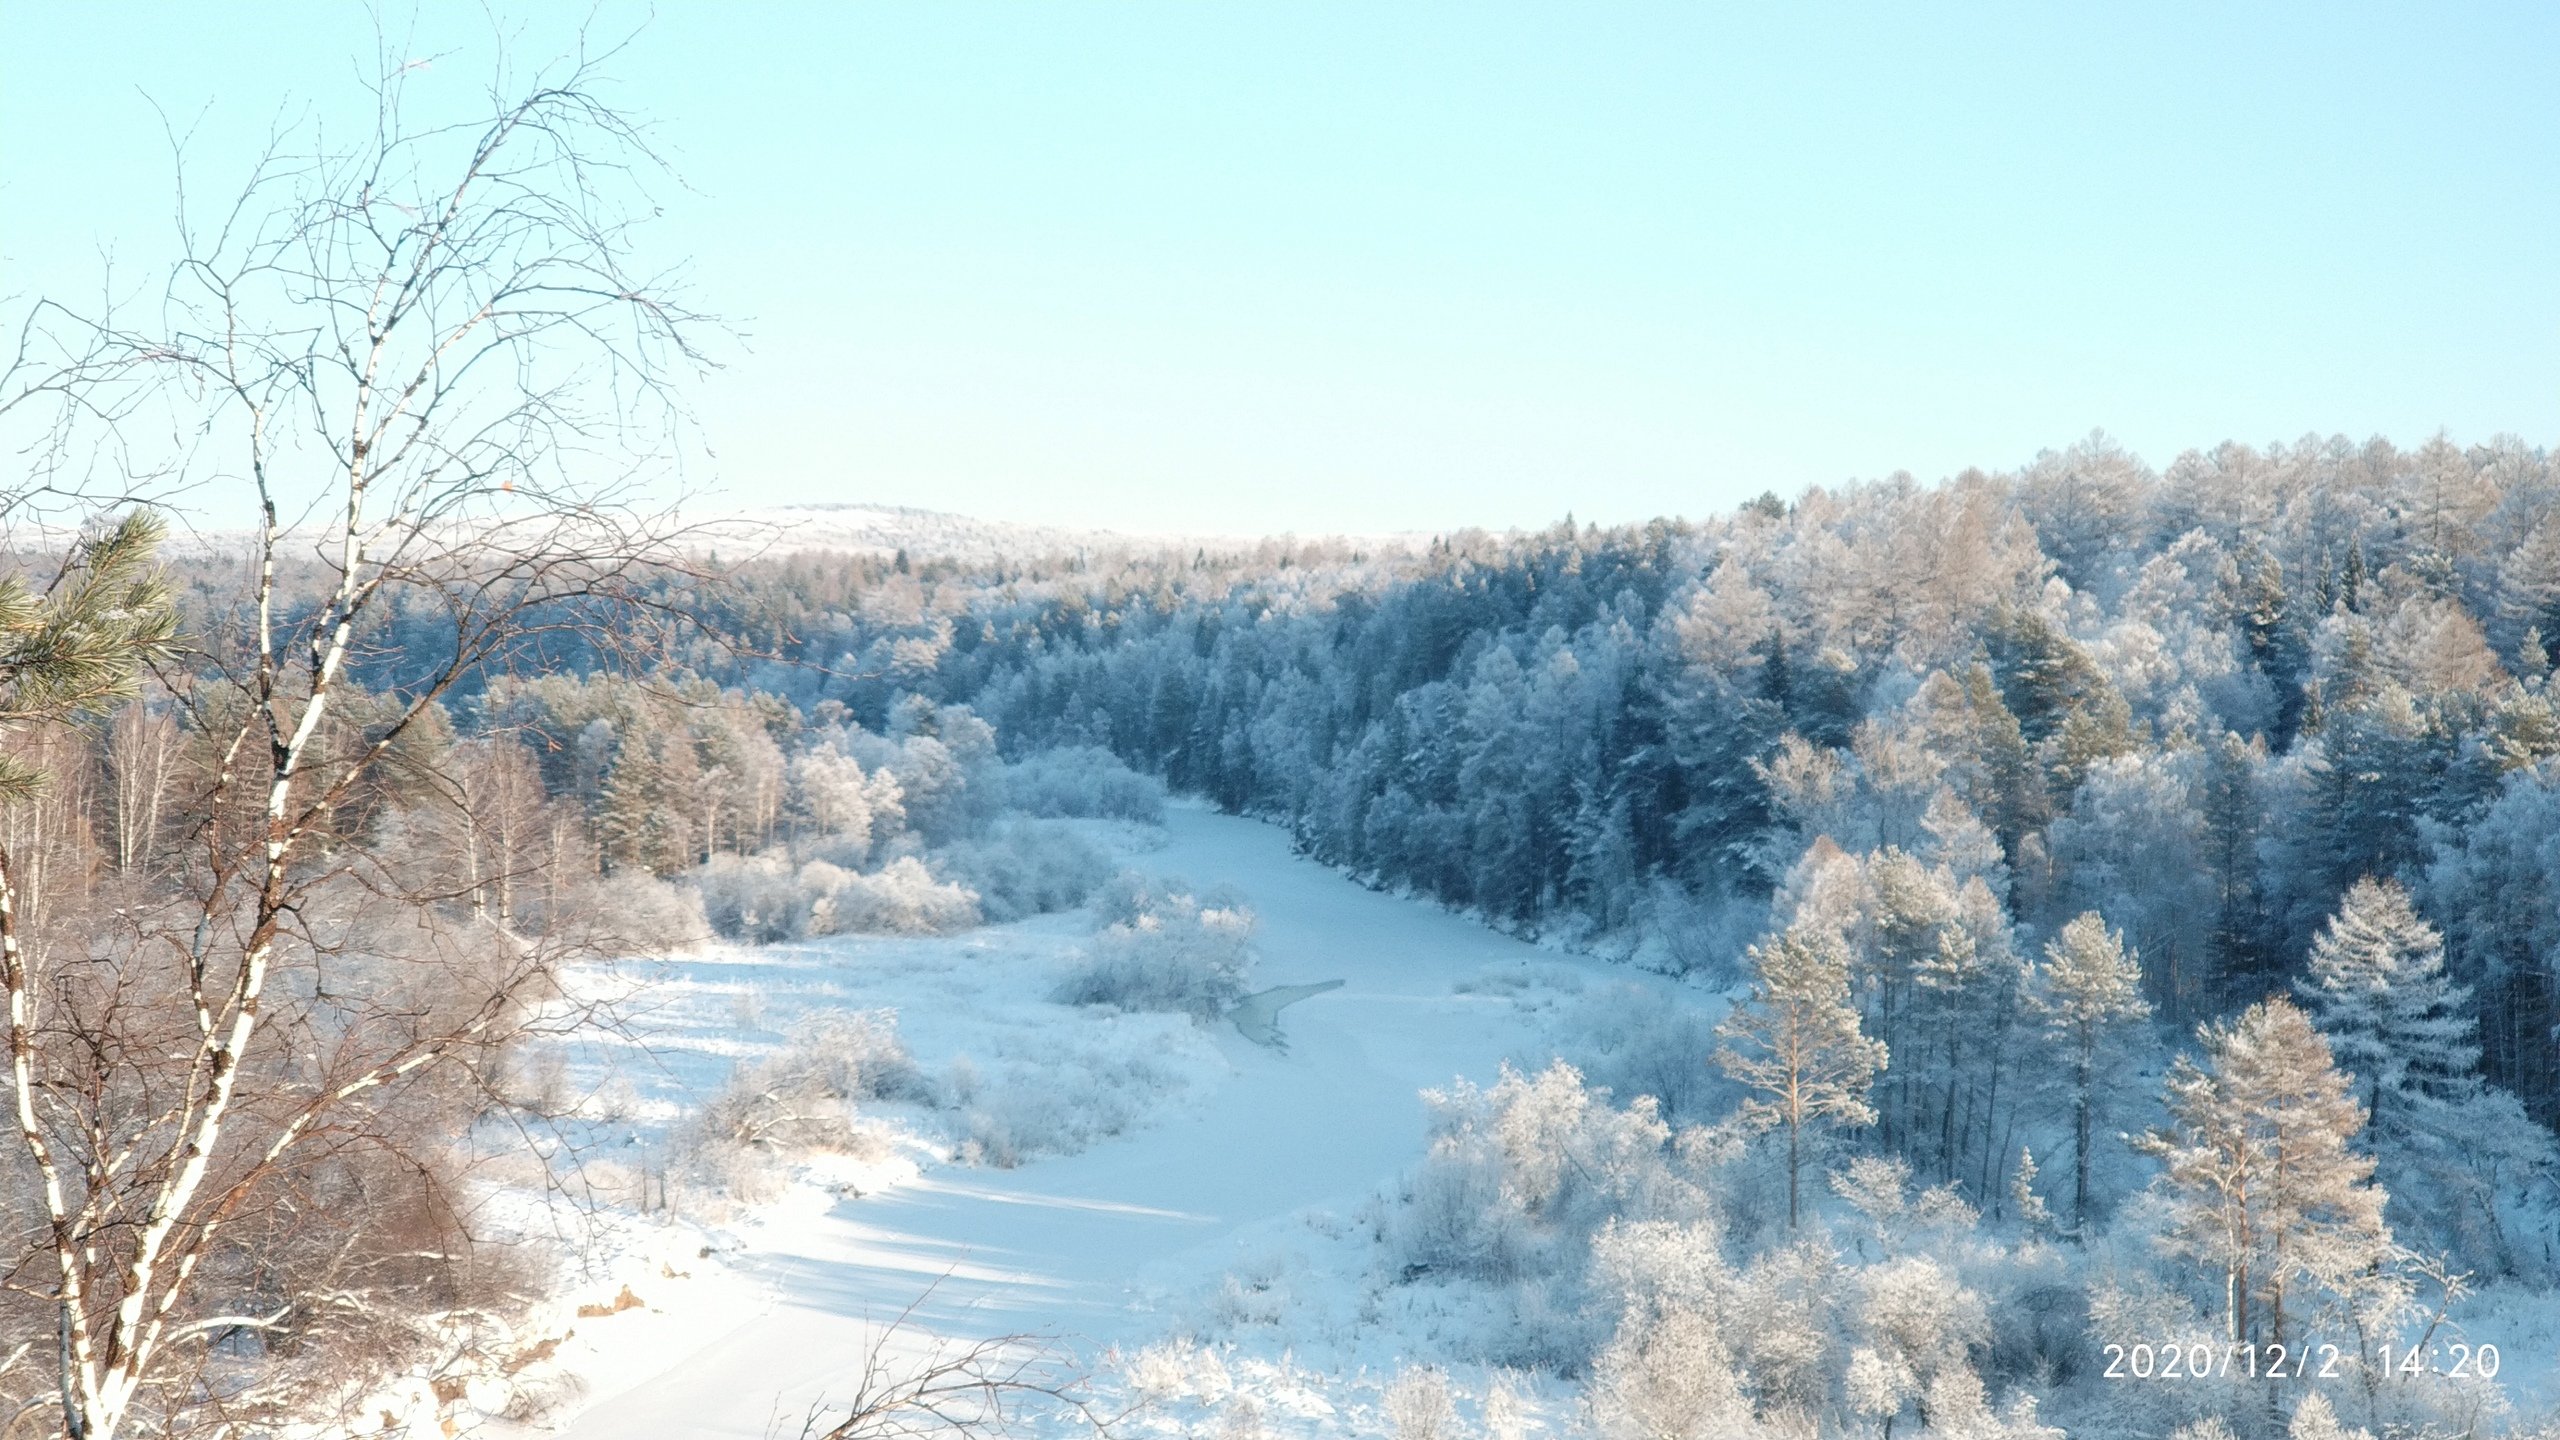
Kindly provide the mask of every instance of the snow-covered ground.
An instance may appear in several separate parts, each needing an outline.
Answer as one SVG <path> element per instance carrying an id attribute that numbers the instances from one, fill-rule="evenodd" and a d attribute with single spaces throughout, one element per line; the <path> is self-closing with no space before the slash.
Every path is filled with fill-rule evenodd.
<path id="1" fill-rule="evenodd" d="M 911 1137 L 834 1171 L 835 1194 L 804 1185 L 708 1237 L 711 1260 L 691 1227 L 627 1224 L 598 1280 L 628 1308 L 583 1318 L 550 1359 L 571 1398 L 539 1424 L 576 1437 L 751 1437 L 794 1432 L 809 1406 L 840 1390 L 878 1328 L 911 1305 L 921 1329 L 965 1340 L 1021 1331 L 1058 1336 L 1088 1358 L 1210 1328 L 1214 1313 L 1294 1269 L 1301 1289 L 1345 1288 L 1366 1230 L 1352 1217 L 1423 1152 L 1422 1090 L 1461 1076 L 1489 1082 L 1504 1059 L 1541 1054 L 1544 1004 L 1606 967 L 1608 984 L 1629 983 L 1630 972 L 1535 949 L 1426 904 L 1374 892 L 1290 853 L 1284 831 L 1246 820 L 1178 807 L 1158 848 L 1130 850 L 1132 868 L 1237 890 L 1260 918 L 1257 986 L 1346 981 L 1284 1012 L 1285 1054 L 1174 1016 L 1104 1016 L 1048 1003 L 1047 988 L 1091 923 L 1072 913 L 935 940 L 843 939 L 712 954 L 676 964 L 634 1011 L 649 1061 L 629 1064 L 621 1108 L 639 1138 L 811 1007 L 893 1008 L 921 1067 L 944 1075 L 965 1055 L 988 1104 L 1031 1109 L 1011 1124 L 1101 1122 L 1091 1147 L 1005 1169 L 950 1163 Z M 1203 1400 L 1233 1360 L 1267 1402 L 1325 1408 L 1286 1355 L 1187 1355 L 1154 1382 L 1165 1398 Z M 1337 1349 L 1318 1363 L 1355 1368 L 1394 1361 L 1391 1334 L 1375 1353 Z"/>

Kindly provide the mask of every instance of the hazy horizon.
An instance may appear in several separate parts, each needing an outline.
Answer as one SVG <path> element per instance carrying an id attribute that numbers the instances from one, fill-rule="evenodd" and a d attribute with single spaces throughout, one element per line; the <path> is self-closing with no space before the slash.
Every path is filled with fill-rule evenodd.
<path id="1" fill-rule="evenodd" d="M 1655 6 L 1574 18 L 1517 8 L 1432 12 L 665 5 L 605 4 L 591 34 L 630 42 L 609 68 L 680 174 L 646 254 L 688 261 L 693 294 L 744 332 L 697 396 L 710 454 L 688 477 L 747 507 L 852 498 L 1046 525 L 1249 533 L 1502 528 L 1719 512 L 1762 490 L 2018 465 L 2101 427 L 2153 465 L 2230 438 L 2560 436 L 2559 100 L 2544 79 L 2560 16 L 2523 7 L 2442 14 L 1986 9 L 1953 16 L 1813 9 L 1739 18 Z M 9 7 L 0 34 L 19 74 L 0 96 L 0 131 L 45 139 L 0 154 L 0 295 L 96 294 L 106 254 L 127 294 L 168 254 L 171 167 L 160 112 L 191 139 L 197 204 L 227 189 L 277 119 L 347 123 L 376 39 L 363 7 L 309 2 L 236 12 Z M 495 49 L 482 15 L 393 16 L 393 52 L 427 61 L 418 96 L 464 115 Z M 574 20 L 507 20 L 520 71 L 567 50 Z"/>

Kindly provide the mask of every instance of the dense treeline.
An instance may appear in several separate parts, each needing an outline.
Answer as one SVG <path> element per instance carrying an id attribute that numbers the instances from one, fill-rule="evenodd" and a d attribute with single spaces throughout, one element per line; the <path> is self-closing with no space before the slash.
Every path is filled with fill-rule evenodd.
<path id="1" fill-rule="evenodd" d="M 1587 1067 L 1455 1100 L 1395 1233 L 1416 1272 L 1496 1286 L 1505 1305 L 1590 1284 L 1621 1223 L 1715 1224 L 1756 1267 L 1781 1263 L 1807 1210 L 1982 1219 L 2027 1248 L 1940 1257 L 1966 1286 L 2046 1285 L 2032 1244 L 2068 1236 L 2098 1252 L 2119 1223 L 2208 1276 L 2235 1339 L 2407 1299 L 2444 1267 L 2543 1282 L 2560 940 L 2560 732 L 2547 636 L 2560 635 L 2560 473 L 2523 446 L 2225 448 L 2154 473 L 2097 439 L 2015 472 L 1764 497 L 1721 519 L 1380 545 L 1271 543 L 1242 554 L 1159 548 L 972 565 L 907 557 L 803 556 L 738 565 L 716 582 L 660 571 L 641 609 L 684 624 L 608 630 L 571 615 L 413 706 L 404 669 L 452 667 L 429 607 L 372 620 L 314 755 L 386 752 L 314 825 L 467 954 L 594 953 L 710 929 L 751 942 L 855 930 L 938 931 L 1082 904 L 1108 875 L 1098 851 L 1045 816 L 1151 816 L 1167 783 L 1284 824 L 1316 858 L 1517 927 L 1736 989 L 1736 1010 L 1715 1036 L 1679 1016 L 1621 1016 L 1572 1044 Z M 12 754 L 47 780 L 0 808 L 24 914 L 62 942 L 127 898 L 186 889 L 220 813 L 224 682 L 175 672 L 101 725 L 27 729 Z M 2089 1337 L 2143 1333 L 2110 1281 L 2079 1278 L 2080 1339 L 2013 1338 L 2003 1311 L 1957 1376 L 2028 1386 Z M 1695 1320 L 1647 1299 L 1586 1346 L 1519 1358 L 1593 1370 L 1621 1401 L 1689 1364 L 1648 1349 Z M 1554 1160 L 1491 1138 L 1534 1123 L 1598 1172 L 1642 1150 L 1626 1195 L 1553 1196 L 1511 1171 Z M 437 1092 L 444 1145 L 513 1095 L 504 1044 L 460 1074 L 498 1098 Z M 212 557 L 188 568 L 177 606 L 192 633 L 222 634 L 224 596 L 249 577 Z M 2233 1210 L 2219 1187 L 2277 1143 L 2310 1165 Z M 1951 1361 L 1891 1355 L 1877 1414 L 1894 1414 Z M 1732 1401 L 1764 1416 L 1794 1405 L 1781 1363 Z M 2156 1084 L 2135 1077 L 2190 1034 L 2195 1051 Z M 335 1235 L 334 1257 L 409 1238 Z M 398 1279 L 389 1293 L 460 1283 L 442 1272 Z"/>
<path id="2" fill-rule="evenodd" d="M 1633 943 L 1671 965 L 1729 959 L 1766 918 L 1765 904 L 1818 835 L 1855 854 L 1889 850 L 1976 871 L 2032 944 L 2093 908 L 2127 931 L 2162 1017 L 2184 1026 L 2285 988 L 2348 886 L 2366 875 L 2399 879 L 2446 935 L 2453 975 L 2474 992 L 2489 1073 L 2547 1119 L 2560 1112 L 2551 1030 L 2560 909 L 2540 880 L 2560 857 L 2560 723 L 2547 682 L 2560 623 L 2560 484 L 2545 453 L 2516 444 L 2223 446 L 2154 472 L 2098 437 L 2010 474 L 1967 473 L 1935 487 L 1904 478 L 1752 503 L 1722 520 L 1441 538 L 1420 552 L 1272 545 L 1259 555 L 1147 554 L 973 573 L 893 562 L 796 561 L 747 571 L 743 592 L 809 670 L 731 676 L 877 715 L 909 689 L 974 705 L 1014 749 L 1096 744 L 1228 808 L 1282 819 L 1317 857 L 1524 928 Z"/>
<path id="3" fill-rule="evenodd" d="M 766 636 L 763 658 L 698 646 L 680 659 L 721 684 L 890 731 L 964 705 L 1016 756 L 1102 749 L 1227 808 L 1284 823 L 1312 856 L 1517 928 L 1705 979 L 1736 997 L 1721 1026 L 1657 1006 L 1599 1003 L 1557 1041 L 1570 1064 L 1439 1097 L 1431 1154 L 1379 1218 L 1391 1273 L 1487 1320 L 1471 1346 L 1488 1359 L 1584 1373 L 1610 1433 L 1653 1434 L 1656 1409 L 1783 1427 L 1819 1413 L 2040 1436 L 2039 1401 L 2083 1428 L 2146 1434 L 2223 1414 L 2335 1433 L 2327 1398 L 2245 1401 L 2241 1382 L 2133 1395 L 2096 1375 L 2096 1352 L 2178 1337 L 2254 1346 L 2343 1338 L 2364 1426 L 2449 1424 L 2481 1403 L 2478 1385 L 2389 1373 L 2385 1347 L 2437 1326 L 2469 1285 L 2550 1283 L 2560 851 L 2560 731 L 2547 638 L 2560 634 L 2560 474 L 2523 445 L 2225 447 L 2153 472 L 2097 437 L 2016 472 L 1821 489 L 1712 520 L 1376 546 L 1272 544 L 1253 554 L 1137 550 L 970 567 L 890 556 L 751 564 L 711 603 L 713 628 Z"/>

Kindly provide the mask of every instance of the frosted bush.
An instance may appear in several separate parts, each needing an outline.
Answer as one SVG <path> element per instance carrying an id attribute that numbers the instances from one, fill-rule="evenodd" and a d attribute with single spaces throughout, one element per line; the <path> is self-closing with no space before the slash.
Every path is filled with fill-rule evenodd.
<path id="1" fill-rule="evenodd" d="M 1712 1318 L 1686 1309 L 1625 1321 L 1596 1362 L 1591 1379 L 1590 1405 L 1597 1432 L 1608 1440 L 1740 1440 L 1763 1433 L 1738 1383 L 1733 1355 Z"/>
<path id="2" fill-rule="evenodd" d="M 1234 1389 L 1234 1381 L 1221 1355 L 1187 1337 L 1177 1337 L 1141 1348 L 1128 1356 L 1122 1367 L 1132 1389 L 1148 1399 L 1163 1402 L 1191 1399 L 1213 1402 L 1228 1396 Z"/>
<path id="3" fill-rule="evenodd" d="M 1162 782 L 1132 770 L 1110 751 L 1091 746 L 1069 746 L 1036 753 L 1006 767 L 1005 792 L 1010 808 L 1027 816 L 1112 818 L 1160 825 L 1167 796 Z"/>
<path id="4" fill-rule="evenodd" d="M 1250 1396 L 1236 1395 L 1220 1408 L 1219 1440 L 1265 1440 L 1269 1433 L 1265 1423 L 1262 1408 Z"/>
<path id="5" fill-rule="evenodd" d="M 981 922 L 976 891 L 936 879 L 923 862 L 910 855 L 893 860 L 871 875 L 851 872 L 820 860 L 801 867 L 799 887 L 810 896 L 809 931 L 814 934 L 858 933 L 941 934 L 969 928 Z"/>
<path id="6" fill-rule="evenodd" d="M 1987 1344 L 1991 1334 L 1983 1299 L 1937 1261 L 1921 1257 L 1903 1257 L 1870 1267 L 1859 1275 L 1858 1323 L 1870 1349 L 1927 1383 L 1951 1368 L 1966 1366 L 1968 1353 Z"/>
<path id="7" fill-rule="evenodd" d="M 1172 1399 L 1219 1399 L 1237 1388 L 1218 1353 L 1195 1340 L 1178 1336 L 1133 1352 L 1120 1367 L 1129 1379 L 1129 1388 L 1156 1402 L 1168 1402 Z"/>
<path id="8" fill-rule="evenodd" d="M 1403 1368 L 1386 1388 L 1382 1407 L 1395 1440 L 1456 1440 L 1459 1425 L 1447 1375 L 1437 1367 Z"/>
<path id="9" fill-rule="evenodd" d="M 582 886 L 560 907 L 568 914 L 549 920 L 555 930 L 568 934 L 574 944 L 608 956 L 662 954 L 699 945 L 714 932 L 702 904 L 692 889 L 644 874 L 623 874 L 595 879 Z"/>
<path id="10" fill-rule="evenodd" d="M 852 1151 L 861 1148 L 861 1133 L 854 1122 L 861 1101 L 926 1098 L 926 1085 L 896 1028 L 894 1013 L 886 1011 L 816 1013 L 795 1025 L 784 1047 L 769 1056 L 735 1068 L 726 1084 L 703 1105 L 677 1137 L 678 1160 L 692 1176 L 745 1199 L 757 1198 L 759 1165 L 812 1151 Z"/>
<path id="11" fill-rule="evenodd" d="M 2303 1398 L 2288 1421 L 2287 1440 L 2371 1440 L 2370 1432 L 2343 1425 L 2328 1398 L 2315 1390 Z"/>
<path id="12" fill-rule="evenodd" d="M 954 1129 L 963 1160 L 1006 1169 L 1045 1154 L 1071 1154 L 1130 1129 L 1179 1083 L 1175 1076 L 1142 1054 L 1116 1054 L 1100 1048 L 1046 1056 L 1008 1067 L 992 1081 L 979 1077 L 972 1100 L 961 1104 Z"/>
<path id="13" fill-rule="evenodd" d="M 1558 1061 L 1533 1077 L 1506 1066 L 1496 1086 L 1484 1091 L 1465 1081 L 1424 1095 L 1432 1114 L 1432 1139 L 1424 1163 L 1410 1179 L 1393 1226 L 1399 1257 L 1409 1271 L 1442 1271 L 1496 1281 L 1579 1265 L 1593 1233 L 1613 1217 L 1678 1218 L 1704 1214 L 1706 1198 L 1671 1171 L 1666 1152 L 1670 1133 L 1649 1096 L 1617 1108 L 1570 1066 Z"/>
<path id="14" fill-rule="evenodd" d="M 1081 962 L 1062 981 L 1052 997 L 1064 1004 L 1112 1006 L 1124 1010 L 1162 1010 L 1213 1020 L 1242 997 L 1254 957 L 1252 913 L 1241 905 L 1205 900 L 1179 888 L 1158 888 L 1123 876 L 1107 887 L 1100 907 L 1106 921 Z"/>
<path id="15" fill-rule="evenodd" d="M 1668 1117 L 1703 1119 L 1732 1107 L 1718 1100 L 1730 1088 L 1704 1059 L 1718 1047 L 1713 1026 L 1701 1012 L 1668 999 L 1659 990 L 1623 983 L 1593 994 L 1565 1015 L 1558 1047 L 1574 1058 L 1589 1081 L 1622 1096 L 1652 1095 Z"/>
<path id="16" fill-rule="evenodd" d="M 759 945 L 841 933 L 942 934 L 975 926 L 981 919 L 976 891 L 936 878 L 922 861 L 910 855 L 894 858 L 869 875 L 826 859 L 813 859 L 795 868 L 780 850 L 751 857 L 716 855 L 697 872 L 693 884 L 711 928 L 726 938 Z"/>
<path id="17" fill-rule="evenodd" d="M 694 883 L 706 921 L 721 937 L 746 943 L 773 943 L 797 939 L 809 932 L 811 900 L 795 878 L 788 863 L 778 855 L 741 856 L 717 854 L 696 873 Z"/>
<path id="18" fill-rule="evenodd" d="M 1397 1257 L 1409 1273 L 1440 1271 L 1505 1280 L 1523 1272 L 1536 1242 L 1525 1214 L 1504 1192 L 1499 1160 L 1482 1147 L 1435 1144 L 1429 1157 L 1407 1184 L 1394 1224 Z"/>
<path id="19" fill-rule="evenodd" d="M 1122 870 L 1109 877 L 1094 896 L 1097 925 L 1133 924 L 1147 916 L 1208 908 L 1239 910 L 1246 908 L 1242 896 L 1227 886 L 1199 890 L 1179 878 L 1146 876 L 1132 870 Z"/>
<path id="20" fill-rule="evenodd" d="M 1895 1157 L 1867 1155 L 1855 1157 L 1828 1178 L 1831 1189 L 1862 1217 L 1867 1233 L 1883 1255 L 1895 1255 L 1916 1241 L 1939 1241 L 1973 1229 L 1980 1219 L 1977 1211 L 1960 1196 L 1952 1184 L 1933 1186 L 1914 1194 L 1910 1191 L 1911 1171 L 1907 1163 Z"/>
<path id="21" fill-rule="evenodd" d="M 1712 1221 L 1622 1221 L 1612 1217 L 1592 1240 L 1591 1265 L 1594 1288 L 1615 1304 L 1621 1317 L 1657 1315 L 1683 1309 L 1713 1315 L 1730 1309 L 1737 1281 L 1723 1258 L 1721 1229 Z"/>
<path id="22" fill-rule="evenodd" d="M 1495 1376 L 1484 1398 L 1483 1421 L 1490 1440 L 1525 1440 L 1534 1418 L 1518 1381 L 1507 1371 Z"/>
<path id="23" fill-rule="evenodd" d="M 1002 824 L 985 838 L 950 845 L 933 857 L 933 868 L 948 880 L 976 892 L 985 920 L 998 923 L 1073 908 L 1086 902 L 1112 873 L 1109 858 L 1096 846 L 1067 825 L 1052 821 L 1027 820 Z"/>

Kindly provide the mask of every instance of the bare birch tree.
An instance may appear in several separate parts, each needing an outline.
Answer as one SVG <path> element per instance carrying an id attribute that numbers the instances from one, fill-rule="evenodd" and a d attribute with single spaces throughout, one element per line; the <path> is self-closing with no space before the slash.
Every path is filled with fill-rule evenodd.
<path id="1" fill-rule="evenodd" d="M 598 97 L 598 58 L 580 54 L 523 84 L 501 69 L 476 122 L 422 122 L 409 111 L 422 66 L 386 59 L 365 133 L 351 146 L 280 138 L 227 207 L 199 214 L 181 183 L 179 256 L 147 328 L 44 306 L 54 367 L 18 366 L 9 394 L 45 401 L 47 456 L 84 424 L 123 474 L 151 467 L 124 421 L 159 405 L 187 418 L 174 468 L 251 497 L 246 591 L 209 605 L 173 647 L 166 598 L 143 573 L 154 525 L 135 516 L 77 552 L 51 595 L 0 595 L 6 725 L 58 722 L 123 698 L 155 654 L 199 763 L 182 828 L 161 838 L 170 884 L 113 916 L 31 917 L 16 902 L 13 855 L 0 847 L 0 965 L 7 991 L 16 1164 L 40 1197 L 41 1222 L 7 1279 L 50 1314 L 43 1366 L 62 1435 L 84 1440 L 185 1429 L 188 1409 L 231 1404 L 254 1391 L 206 1355 L 357 1309 L 383 1274 L 351 1262 L 347 1240 L 394 1205 L 364 1177 L 432 1172 L 427 1154 L 468 1127 L 467 1095 L 497 1047 L 540 1012 L 559 953 L 487 913 L 488 877 L 444 895 L 379 846 L 373 821 L 405 760 L 443 723 L 442 696 L 495 669 L 588 657 L 649 614 L 668 535 L 641 503 L 681 419 L 670 386 L 698 364 L 695 317 L 632 254 L 653 158 L 641 130 Z M 317 1229 L 329 1279 L 318 1291 L 274 1280 L 263 1257 Z M 64 488 L 42 469 L 10 500 L 13 513 Z M 0 787 L 20 784 L 14 737 Z"/>
<path id="2" fill-rule="evenodd" d="M 110 790 L 109 816 L 118 872 L 128 874 L 150 867 L 176 777 L 181 741 L 174 717 L 136 700 L 119 709 L 109 733 L 107 755 Z"/>

